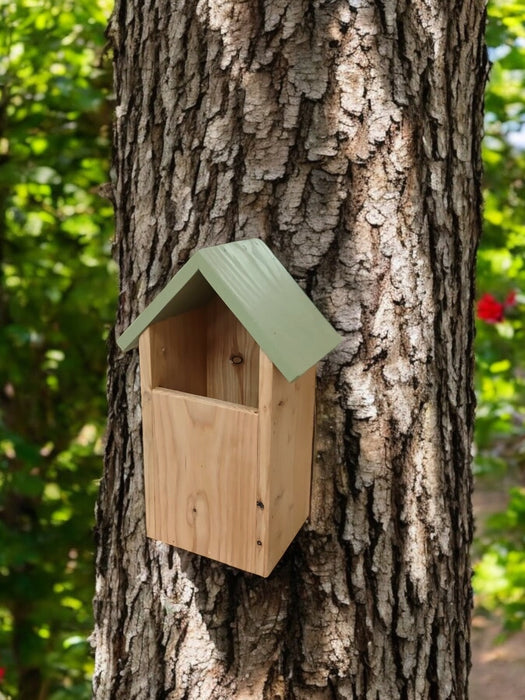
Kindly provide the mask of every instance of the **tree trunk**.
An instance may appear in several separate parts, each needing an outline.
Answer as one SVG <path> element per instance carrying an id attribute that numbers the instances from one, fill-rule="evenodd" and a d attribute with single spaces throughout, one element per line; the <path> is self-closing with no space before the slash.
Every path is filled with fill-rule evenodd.
<path id="1" fill-rule="evenodd" d="M 311 517 L 268 580 L 243 573 L 145 537 L 138 352 L 123 354 L 110 342 L 106 465 L 98 505 L 95 699 L 381 699 L 467 698 L 471 596 L 469 550 L 472 534 L 470 457 L 474 403 L 472 387 L 474 258 L 480 227 L 480 141 L 485 65 L 482 1 L 416 0 L 412 3 L 363 0 L 198 0 L 118 0 L 108 33 L 114 48 L 117 102 L 115 136 L 116 255 L 120 264 L 121 290 L 116 331 L 119 335 L 197 248 L 243 238 L 262 237 L 346 340 L 319 368 Z"/>

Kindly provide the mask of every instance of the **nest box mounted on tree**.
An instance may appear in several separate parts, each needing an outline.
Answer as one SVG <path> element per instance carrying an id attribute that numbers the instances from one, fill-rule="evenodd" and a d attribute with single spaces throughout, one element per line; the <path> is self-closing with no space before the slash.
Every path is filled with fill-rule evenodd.
<path id="1" fill-rule="evenodd" d="M 117 341 L 124 351 L 139 346 L 141 377 L 147 536 L 264 577 L 270 573 L 309 515 L 316 363 L 340 342 L 340 338 L 261 239 L 251 239 L 203 249 L 195 254 Z"/>

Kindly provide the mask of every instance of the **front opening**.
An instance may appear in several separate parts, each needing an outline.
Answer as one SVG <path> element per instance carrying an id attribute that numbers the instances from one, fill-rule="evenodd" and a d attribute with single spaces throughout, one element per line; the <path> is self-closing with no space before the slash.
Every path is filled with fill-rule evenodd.
<path id="1" fill-rule="evenodd" d="M 253 407 L 258 407 L 259 348 L 251 336 L 219 297 L 215 293 L 204 306 L 150 325 L 150 336 L 152 388 L 161 387 Z"/>

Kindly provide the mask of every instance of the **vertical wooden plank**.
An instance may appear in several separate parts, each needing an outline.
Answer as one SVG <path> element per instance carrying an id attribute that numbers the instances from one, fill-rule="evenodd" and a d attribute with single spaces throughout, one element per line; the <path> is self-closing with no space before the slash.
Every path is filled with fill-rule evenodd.
<path id="1" fill-rule="evenodd" d="M 152 369 L 151 340 L 151 328 L 147 328 L 141 335 L 139 341 L 140 374 L 141 380 L 141 397 L 142 419 L 144 478 L 144 484 L 146 508 L 146 534 L 156 530 L 156 508 L 147 508 L 147 504 L 153 501 L 155 490 L 156 458 L 156 454 L 153 436 L 154 432 L 154 422 L 152 406 Z"/>
<path id="2" fill-rule="evenodd" d="M 263 568 L 263 553 L 255 535 L 258 417 L 257 410 L 158 388 L 152 391 L 153 417 L 155 428 L 156 475 L 152 490 L 149 494 L 147 508 L 156 510 L 149 536 L 250 572 L 261 573 Z"/>
<path id="3" fill-rule="evenodd" d="M 258 405 L 259 348 L 251 336 L 219 297 L 215 297 L 207 306 L 207 395 L 210 397 L 254 407 Z"/>
<path id="4" fill-rule="evenodd" d="M 256 535 L 264 551 L 264 561 L 261 575 L 267 576 L 269 572 L 268 564 L 271 547 L 271 543 L 269 523 L 272 516 L 272 510 L 270 480 L 272 476 L 271 472 L 273 428 L 272 418 L 273 402 L 273 364 L 262 350 L 260 350 L 259 361 L 259 414 L 257 480 L 256 484 L 257 492 Z"/>
<path id="5" fill-rule="evenodd" d="M 272 364 L 268 357 L 261 350 L 260 371 L 259 461 L 258 487 L 266 515 L 266 523 L 261 519 L 261 538 L 265 546 L 267 557 L 264 575 L 268 575 L 278 561 L 309 515 L 310 499 L 316 368 L 312 368 L 291 384 Z"/>
<path id="6" fill-rule="evenodd" d="M 149 327 L 151 351 L 151 370 L 152 388 L 158 386 L 199 395 L 206 395 L 206 313 L 204 307 L 192 310 L 185 313 L 154 324 Z"/>

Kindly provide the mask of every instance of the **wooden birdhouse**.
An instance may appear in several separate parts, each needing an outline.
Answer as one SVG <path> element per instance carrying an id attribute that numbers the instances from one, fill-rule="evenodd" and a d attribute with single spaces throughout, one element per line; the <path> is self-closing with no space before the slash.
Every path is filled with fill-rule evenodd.
<path id="1" fill-rule="evenodd" d="M 124 351 L 139 346 L 142 404 L 147 536 L 264 577 L 270 573 L 309 515 L 316 363 L 340 342 L 340 338 L 261 239 L 251 239 L 203 249 L 196 253 L 122 335 L 117 342 Z"/>

